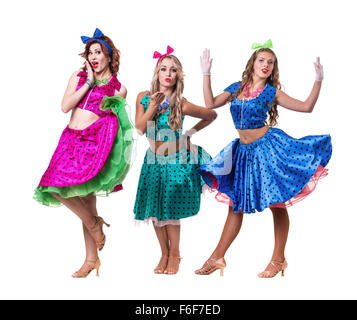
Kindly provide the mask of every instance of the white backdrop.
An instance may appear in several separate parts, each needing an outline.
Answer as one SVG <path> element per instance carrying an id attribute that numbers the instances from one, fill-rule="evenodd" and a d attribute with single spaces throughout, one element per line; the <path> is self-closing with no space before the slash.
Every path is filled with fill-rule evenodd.
<path id="1" fill-rule="evenodd" d="M 0 298 L 5 299 L 293 299 L 355 299 L 357 282 L 356 233 L 356 176 L 354 168 L 356 157 L 354 128 L 356 123 L 355 80 L 356 44 L 354 34 L 356 27 L 353 1 L 301 1 L 293 3 L 285 1 L 165 1 L 53 1 L 7 1 L 1 8 L 0 21 L 2 31 L 0 57 L 1 116 L 1 141 Z M 185 98 L 203 106 L 202 78 L 198 59 L 204 48 L 209 47 L 213 58 L 212 83 L 214 94 L 218 94 L 232 82 L 240 80 L 243 69 L 251 53 L 250 47 L 253 42 L 264 42 L 271 37 L 279 60 L 280 76 L 285 92 L 298 99 L 306 99 L 314 82 L 314 60 L 319 55 L 326 72 L 320 97 L 312 114 L 301 114 L 280 108 L 279 127 L 295 138 L 311 134 L 332 134 L 333 155 L 329 165 L 330 175 L 321 181 L 313 194 L 290 209 L 291 226 L 286 254 L 289 265 L 284 278 L 258 279 L 256 274 L 264 269 L 271 256 L 273 245 L 273 226 L 270 210 L 245 217 L 241 232 L 227 254 L 225 275 L 197 276 L 192 272 L 202 265 L 217 243 L 227 214 L 227 207 L 215 201 L 212 194 L 203 195 L 201 210 L 196 217 L 182 221 L 181 254 L 183 258 L 179 273 L 174 276 L 154 275 L 152 271 L 161 256 L 152 226 L 135 226 L 132 213 L 140 169 L 147 145 L 145 137 L 138 139 L 135 162 L 124 183 L 125 190 L 98 200 L 99 213 L 113 225 L 106 231 L 107 245 L 100 255 L 102 262 L 101 274 L 98 279 L 92 274 L 86 279 L 72 279 L 71 274 L 80 267 L 84 259 L 84 248 L 80 220 L 65 208 L 50 208 L 42 206 L 32 199 L 33 192 L 48 164 L 63 129 L 69 121 L 69 115 L 61 112 L 60 103 L 70 75 L 83 64 L 78 54 L 83 50 L 80 35 L 92 36 L 96 26 L 111 38 L 122 53 L 119 80 L 129 89 L 127 98 L 134 119 L 136 94 L 149 88 L 155 61 L 151 58 L 154 50 L 163 52 L 169 43 L 183 64 L 185 75 Z M 214 155 L 237 136 L 227 106 L 218 110 L 218 120 L 192 139 Z M 186 118 L 184 128 L 190 128 L 196 121 Z"/>

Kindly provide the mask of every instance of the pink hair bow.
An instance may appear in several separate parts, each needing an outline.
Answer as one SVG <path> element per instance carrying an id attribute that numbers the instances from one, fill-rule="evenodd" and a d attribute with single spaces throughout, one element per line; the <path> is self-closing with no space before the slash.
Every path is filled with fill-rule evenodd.
<path id="1" fill-rule="evenodd" d="M 168 45 L 167 48 L 167 52 L 164 54 L 160 54 L 159 52 L 155 51 L 153 57 L 154 59 L 158 59 L 158 63 L 157 61 L 158 64 L 160 60 L 170 54 L 175 50 Z"/>

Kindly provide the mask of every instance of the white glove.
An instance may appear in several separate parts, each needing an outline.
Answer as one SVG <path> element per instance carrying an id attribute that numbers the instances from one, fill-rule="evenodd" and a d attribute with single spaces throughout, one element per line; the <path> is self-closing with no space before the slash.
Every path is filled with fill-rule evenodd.
<path id="1" fill-rule="evenodd" d="M 316 62 L 314 63 L 316 74 L 316 81 L 322 81 L 324 77 L 324 74 L 323 67 L 320 63 L 320 57 L 317 57 Z"/>
<path id="2" fill-rule="evenodd" d="M 210 51 L 209 49 L 205 49 L 203 53 L 203 56 L 201 57 L 200 58 L 201 63 L 201 67 L 203 75 L 210 75 L 210 71 L 212 64 L 212 60 L 214 59 L 210 59 Z"/>

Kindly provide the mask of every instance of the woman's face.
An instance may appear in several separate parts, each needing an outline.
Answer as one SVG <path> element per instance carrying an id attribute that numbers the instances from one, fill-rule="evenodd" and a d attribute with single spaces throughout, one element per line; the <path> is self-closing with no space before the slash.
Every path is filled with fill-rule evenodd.
<path id="1" fill-rule="evenodd" d="M 89 47 L 89 51 L 88 56 L 87 58 L 92 67 L 94 71 L 94 72 L 99 73 L 105 69 L 108 68 L 109 64 L 109 57 L 106 56 L 103 51 L 100 44 L 98 43 L 94 43 Z"/>
<path id="2" fill-rule="evenodd" d="M 158 77 L 160 85 L 161 86 L 166 88 L 170 88 L 174 86 L 176 84 L 177 80 L 177 73 L 178 71 L 172 59 L 169 59 L 165 58 L 160 62 L 160 67 L 158 73 Z"/>
<path id="3" fill-rule="evenodd" d="M 271 74 L 274 68 L 274 64 L 275 60 L 274 56 L 270 53 L 265 51 L 258 53 L 253 66 L 254 70 L 254 75 L 260 77 L 258 78 L 262 78 L 267 79 Z"/>

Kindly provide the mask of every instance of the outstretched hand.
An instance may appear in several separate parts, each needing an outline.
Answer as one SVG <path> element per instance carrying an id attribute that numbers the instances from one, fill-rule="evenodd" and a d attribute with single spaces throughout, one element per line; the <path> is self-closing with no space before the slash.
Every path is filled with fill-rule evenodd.
<path id="1" fill-rule="evenodd" d="M 156 107 L 157 107 L 162 103 L 165 98 L 165 94 L 162 92 L 159 91 L 150 96 L 150 102 Z"/>
<path id="2" fill-rule="evenodd" d="M 212 60 L 214 59 L 210 59 L 210 50 L 206 48 L 203 52 L 203 54 L 200 58 L 201 63 L 201 67 L 203 75 L 210 75 L 210 71 L 212 64 Z"/>
<path id="3" fill-rule="evenodd" d="M 316 73 L 316 81 L 322 81 L 324 77 L 324 74 L 323 67 L 320 63 L 320 57 L 318 57 L 317 56 L 316 61 L 314 64 Z"/>

